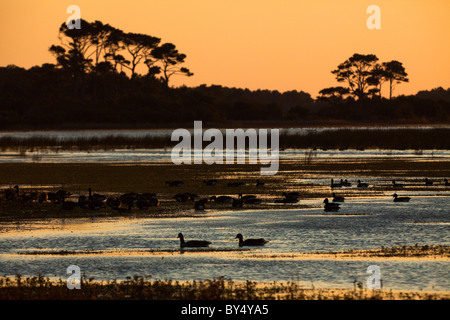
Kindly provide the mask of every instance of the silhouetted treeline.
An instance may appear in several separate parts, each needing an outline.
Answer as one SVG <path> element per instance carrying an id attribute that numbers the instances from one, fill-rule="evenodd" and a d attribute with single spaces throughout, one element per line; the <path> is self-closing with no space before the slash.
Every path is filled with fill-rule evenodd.
<path id="1" fill-rule="evenodd" d="M 229 123 L 240 121 L 265 121 L 273 123 L 333 123 L 445 123 L 450 121 L 450 89 L 439 88 L 429 91 L 422 91 L 414 96 L 400 96 L 391 100 L 381 99 L 372 99 L 360 101 L 349 98 L 343 101 L 336 102 L 315 100 L 308 93 L 293 91 L 281 93 L 277 91 L 230 88 L 219 86 L 209 86 L 168 88 L 161 81 L 143 76 L 131 78 L 124 74 L 113 73 L 104 75 L 89 73 L 75 87 L 73 78 L 67 73 L 51 64 L 46 64 L 26 70 L 17 66 L 0 67 L 0 125 L 2 129 L 12 129 L 31 128 L 40 129 L 63 128 L 138 127 L 142 125 L 148 127 L 175 126 L 181 123 L 192 123 L 196 119 L 225 126 Z"/>

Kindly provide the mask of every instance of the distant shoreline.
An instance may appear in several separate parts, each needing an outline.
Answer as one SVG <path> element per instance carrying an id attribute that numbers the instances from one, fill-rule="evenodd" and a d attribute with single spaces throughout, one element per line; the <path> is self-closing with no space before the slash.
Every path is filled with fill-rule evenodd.
<path id="1" fill-rule="evenodd" d="M 431 127 L 435 128 L 450 127 L 450 122 L 438 122 L 434 123 L 424 122 L 365 122 L 343 121 L 249 121 L 229 121 L 225 124 L 221 122 L 204 121 L 204 127 L 221 129 L 232 128 L 278 128 L 282 129 L 297 128 L 364 128 L 368 127 L 379 128 L 392 128 Z M 55 126 L 26 126 L 22 125 L 8 126 L 3 127 L 1 132 L 11 132 L 50 131 L 107 131 L 112 130 L 123 131 L 166 130 L 173 130 L 179 128 L 185 128 L 189 129 L 193 128 L 193 122 L 185 122 L 183 123 L 163 124 L 159 125 L 154 123 L 127 123 L 119 124 L 115 123 L 83 124 L 66 124 Z"/>

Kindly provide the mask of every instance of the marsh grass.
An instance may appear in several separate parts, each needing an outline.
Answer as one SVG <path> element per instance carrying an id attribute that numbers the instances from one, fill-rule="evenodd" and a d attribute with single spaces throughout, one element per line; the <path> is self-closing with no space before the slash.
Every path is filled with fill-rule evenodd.
<path id="1" fill-rule="evenodd" d="M 334 131 L 312 132 L 305 134 L 290 134 L 284 133 L 280 134 L 280 148 L 309 149 L 337 149 L 341 150 L 352 149 L 398 149 L 402 150 L 407 149 L 419 150 L 430 149 L 446 150 L 450 149 L 450 129 L 443 128 L 425 129 L 413 128 L 415 129 L 341 129 Z M 17 151 L 22 157 L 28 152 L 43 150 L 56 152 L 61 151 L 86 151 L 103 150 L 107 151 L 119 149 L 164 149 L 174 147 L 178 142 L 171 141 L 171 136 L 156 136 L 130 137 L 118 135 L 112 135 L 101 137 L 50 137 L 40 136 L 20 138 L 11 135 L 0 137 L 0 151 Z M 210 142 L 203 142 L 205 147 Z M 224 137 L 224 146 L 226 145 Z"/>
<path id="2" fill-rule="evenodd" d="M 365 289 L 362 285 L 351 289 L 332 289 L 304 288 L 296 281 L 261 283 L 248 280 L 243 282 L 235 281 L 221 277 L 199 281 L 191 281 L 183 282 L 168 280 L 152 280 L 150 275 L 129 277 L 124 281 L 97 281 L 93 278 L 88 278 L 84 275 L 81 279 L 81 289 L 68 290 L 66 280 L 54 280 L 41 276 L 23 278 L 17 274 L 15 278 L 7 277 L 0 277 L 0 300 L 432 300 L 449 299 L 449 294 L 445 292 L 418 292 Z"/>

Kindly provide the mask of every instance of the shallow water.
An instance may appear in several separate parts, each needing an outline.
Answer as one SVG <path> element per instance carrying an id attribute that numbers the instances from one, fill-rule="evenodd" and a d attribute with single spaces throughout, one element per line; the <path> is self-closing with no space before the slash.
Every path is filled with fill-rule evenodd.
<path id="1" fill-rule="evenodd" d="M 154 279 L 199 280 L 221 276 L 235 280 L 279 281 L 294 280 L 307 287 L 353 287 L 355 279 L 364 283 L 369 275 L 365 272 L 368 266 L 375 264 L 380 267 L 384 288 L 404 290 L 450 290 L 450 262 L 430 259 L 418 260 L 385 259 L 367 260 L 360 258 L 349 260 L 327 259 L 323 260 L 278 258 L 275 254 L 332 250 L 367 249 L 404 245 L 431 245 L 435 244 L 450 245 L 449 196 L 445 193 L 441 196 L 414 196 L 410 203 L 393 203 L 390 197 L 366 198 L 357 198 L 346 201 L 338 213 L 325 213 L 321 207 L 316 209 L 207 211 L 194 218 L 133 219 L 127 218 L 101 219 L 56 219 L 31 223 L 10 225 L 10 231 L 0 235 L 0 275 L 41 275 L 65 279 L 67 266 L 75 264 L 89 277 L 94 276 L 97 280 L 124 279 L 128 276 L 151 274 Z M 183 254 L 178 251 L 180 241 L 175 237 L 182 231 L 186 239 L 211 240 L 211 252 L 192 249 Z M 263 247 L 252 247 L 249 252 L 239 249 L 235 235 L 241 232 L 245 238 L 265 238 L 271 241 Z M 90 250 L 101 251 L 96 254 L 48 255 L 44 254 L 18 254 L 39 251 L 64 250 L 82 252 Z M 321 205 L 321 200 L 309 200 L 309 204 Z M 263 259 L 256 257 L 252 253 L 269 255 Z M 157 254 L 151 253 L 150 249 L 164 251 Z"/>

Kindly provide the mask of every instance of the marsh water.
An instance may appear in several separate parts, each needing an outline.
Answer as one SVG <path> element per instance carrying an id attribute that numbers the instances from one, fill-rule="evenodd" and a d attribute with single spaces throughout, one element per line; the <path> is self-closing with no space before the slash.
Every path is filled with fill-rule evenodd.
<path id="1" fill-rule="evenodd" d="M 305 287 L 353 287 L 356 281 L 364 283 L 369 275 L 366 271 L 370 265 L 379 265 L 384 288 L 404 290 L 427 290 L 450 291 L 450 264 L 448 260 L 428 258 L 418 259 L 367 259 L 363 258 L 341 259 L 333 257 L 320 259 L 297 257 L 298 252 L 332 251 L 412 245 L 450 245 L 450 187 L 439 185 L 431 191 L 414 191 L 410 203 L 393 203 L 391 193 L 368 197 L 356 196 L 346 200 L 338 213 L 323 212 L 322 199 L 301 200 L 300 203 L 314 206 L 301 209 L 297 206 L 287 205 L 286 209 L 208 210 L 193 217 L 161 218 L 104 218 L 54 219 L 3 223 L 1 230 L 8 230 L 0 234 L 0 275 L 44 276 L 67 279 L 67 266 L 77 265 L 86 276 L 101 280 L 124 280 L 128 277 L 152 275 L 152 279 L 199 280 L 222 276 L 234 280 L 277 281 L 297 281 Z M 117 150 L 111 151 L 41 153 L 39 158 L 3 151 L 0 156 L 0 162 L 63 162 L 67 163 L 94 162 L 147 163 L 170 160 L 170 150 Z M 450 157 L 450 150 L 317 150 L 315 157 L 324 160 L 330 159 L 403 158 L 415 161 L 439 161 Z M 187 240 L 207 240 L 212 243 L 209 249 L 188 249 L 180 252 L 177 236 L 181 231 Z M 235 235 L 241 232 L 245 238 L 264 238 L 270 241 L 263 247 L 239 248 Z M 286 150 L 280 152 L 280 158 L 296 160 L 304 158 L 307 150 Z M 328 185 L 328 177 L 310 176 L 315 184 Z M 366 182 L 387 183 L 371 176 Z M 167 134 L 163 131 L 156 134 Z"/>
<path id="2" fill-rule="evenodd" d="M 412 199 L 410 203 L 393 203 L 390 198 L 359 198 L 345 202 L 340 213 L 326 213 L 322 208 L 274 210 L 249 210 L 209 211 L 194 218 L 170 218 L 148 219 L 116 218 L 112 219 L 56 219 L 31 223 L 10 225 L 9 232 L 0 235 L 0 271 L 2 275 L 41 275 L 65 279 L 68 265 L 77 265 L 86 276 L 101 280 L 124 279 L 138 275 L 152 275 L 152 279 L 199 280 L 222 276 L 234 280 L 277 281 L 297 281 L 305 287 L 352 287 L 355 280 L 365 282 L 368 276 L 367 267 L 374 264 L 380 267 L 384 288 L 404 290 L 450 290 L 450 262 L 430 259 L 416 260 L 388 259 L 368 260 L 363 258 L 345 259 L 324 259 L 285 257 L 288 253 L 354 249 L 369 249 L 393 246 L 435 244 L 450 245 L 449 230 L 450 225 L 448 194 L 431 196 L 423 195 Z M 191 248 L 181 253 L 177 236 L 181 231 L 188 240 L 211 240 L 210 250 Z M 270 241 L 263 247 L 251 247 L 239 248 L 235 235 L 241 232 L 245 238 L 265 238 Z M 48 253 L 68 251 L 68 255 Z M 321 203 L 312 199 L 309 204 Z"/>

